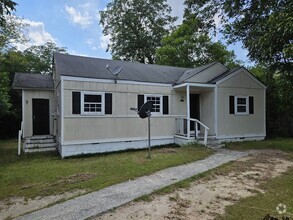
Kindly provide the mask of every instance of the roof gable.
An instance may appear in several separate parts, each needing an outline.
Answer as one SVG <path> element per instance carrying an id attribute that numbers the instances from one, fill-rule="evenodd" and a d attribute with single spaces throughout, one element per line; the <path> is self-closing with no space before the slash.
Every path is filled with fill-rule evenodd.
<path id="1" fill-rule="evenodd" d="M 265 89 L 266 89 L 266 86 L 260 81 L 250 72 L 245 68 L 243 67 L 238 67 L 240 68 L 236 68 L 232 71 L 227 72 L 229 73 L 224 73 L 223 76 L 218 79 L 213 79 L 214 83 L 216 83 L 216 85 L 222 85 L 230 80 L 231 80 L 237 76 L 241 75 L 239 74 L 244 74 L 245 78 L 250 80 L 256 85 Z M 244 84 L 244 80 L 237 79 L 239 83 L 239 86 L 243 84 Z M 239 82 L 240 81 L 242 82 Z"/>
<path id="2" fill-rule="evenodd" d="M 198 67 L 186 70 L 178 79 L 177 81 L 178 85 L 180 83 L 187 82 L 188 80 L 189 79 L 203 71 L 207 69 L 216 63 L 217 62 L 212 62 L 214 63 L 211 63 Z"/>
<path id="3" fill-rule="evenodd" d="M 218 62 L 214 62 L 216 63 L 213 63 L 201 71 L 193 75 L 193 76 L 186 80 L 186 82 L 195 83 L 207 83 L 212 79 L 216 77 L 217 77 L 225 72 L 227 72 L 229 69 Z"/>

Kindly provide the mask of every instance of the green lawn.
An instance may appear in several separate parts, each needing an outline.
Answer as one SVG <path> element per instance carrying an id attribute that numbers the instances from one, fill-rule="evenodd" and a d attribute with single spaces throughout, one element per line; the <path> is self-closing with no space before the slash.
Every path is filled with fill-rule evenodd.
<path id="1" fill-rule="evenodd" d="M 63 159 L 56 153 L 42 153 L 24 154 L 17 156 L 17 140 L 0 140 L 0 200 L 15 196 L 34 197 L 55 194 L 78 189 L 85 189 L 89 191 L 94 191 L 115 184 L 144 175 L 150 174 L 156 171 L 166 168 L 202 159 L 212 154 L 212 151 L 206 148 L 195 145 L 190 145 L 177 148 L 160 148 L 152 149 L 152 159 L 146 159 L 147 151 L 145 150 L 123 152 L 97 155 L 86 157 Z"/>
<path id="2" fill-rule="evenodd" d="M 293 152 L 293 139 L 291 138 L 276 138 L 274 139 L 270 139 L 262 141 L 251 141 L 241 142 L 227 143 L 226 146 L 227 149 L 237 150 L 241 150 L 264 149 L 274 149 L 281 150 L 287 152 Z"/>

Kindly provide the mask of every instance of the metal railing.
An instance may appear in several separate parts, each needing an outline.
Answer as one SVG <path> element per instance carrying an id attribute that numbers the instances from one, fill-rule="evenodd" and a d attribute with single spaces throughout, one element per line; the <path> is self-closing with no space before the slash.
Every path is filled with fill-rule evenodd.
<path id="1" fill-rule="evenodd" d="M 183 136 L 188 138 L 193 137 L 193 131 L 194 131 L 194 135 L 195 139 L 198 139 L 199 135 L 199 131 L 198 129 L 200 124 L 204 129 L 204 143 L 205 147 L 207 144 L 207 140 L 208 132 L 209 128 L 204 124 L 198 120 L 193 118 L 181 117 L 177 117 L 175 118 L 176 128 L 176 135 L 178 135 Z M 193 123 L 194 127 L 193 128 L 191 127 L 191 123 L 190 122 L 195 122 Z M 191 129 L 188 132 L 188 127 Z M 189 124 L 189 126 L 188 126 L 188 122 Z M 195 130 L 191 130 L 193 129 Z"/>
<path id="2" fill-rule="evenodd" d="M 23 133 L 23 120 L 21 123 L 21 127 L 18 133 L 18 155 L 22 154 L 21 153 L 21 145 Z"/>

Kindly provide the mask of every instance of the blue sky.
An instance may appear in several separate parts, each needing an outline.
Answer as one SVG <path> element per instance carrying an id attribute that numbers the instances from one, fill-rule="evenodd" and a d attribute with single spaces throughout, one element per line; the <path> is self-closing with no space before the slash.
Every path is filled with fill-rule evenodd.
<path id="1" fill-rule="evenodd" d="M 103 36 L 101 27 L 99 24 L 99 11 L 104 9 L 110 0 L 15 0 L 18 5 L 17 8 L 16 15 L 22 17 L 28 25 L 27 30 L 30 40 L 29 44 L 19 46 L 19 48 L 24 49 L 28 46 L 33 45 L 39 45 L 44 43 L 49 40 L 54 42 L 59 46 L 66 47 L 70 54 L 104 58 L 111 58 L 111 54 L 105 51 L 109 37 Z M 183 0 L 168 0 L 168 2 L 172 8 L 172 15 L 180 17 L 175 24 L 181 24 L 184 6 L 183 5 Z M 244 62 L 248 60 L 246 56 L 247 52 L 241 48 L 241 44 L 228 46 L 230 50 L 234 50 L 238 58 Z"/>

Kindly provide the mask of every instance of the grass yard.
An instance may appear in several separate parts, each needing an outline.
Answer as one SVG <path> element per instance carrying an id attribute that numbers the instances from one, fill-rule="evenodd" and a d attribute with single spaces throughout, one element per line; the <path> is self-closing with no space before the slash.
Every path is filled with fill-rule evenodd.
<path id="1" fill-rule="evenodd" d="M 41 153 L 23 154 L 17 157 L 17 140 L 0 140 L 0 201 L 10 197 L 21 196 L 28 198 L 57 194 L 73 190 L 84 189 L 91 191 L 99 190 L 108 186 L 141 176 L 150 174 L 156 171 L 166 168 L 202 159 L 212 154 L 212 151 L 206 148 L 195 145 L 190 145 L 182 147 L 176 147 L 172 145 L 167 148 L 160 148 L 152 149 L 152 160 L 146 158 L 147 154 L 146 150 L 133 151 L 96 155 L 85 157 L 63 159 L 56 153 Z"/>
<path id="2" fill-rule="evenodd" d="M 259 150 L 266 149 L 281 150 L 287 152 L 292 152 L 293 154 L 293 139 L 291 138 L 276 138 L 274 139 L 270 139 L 262 141 L 249 141 L 241 142 L 227 143 L 226 146 L 227 149 L 236 150 L 250 150 L 255 149 Z"/>
<path id="3" fill-rule="evenodd" d="M 262 184 L 261 187 L 265 192 L 265 194 L 259 193 L 255 196 L 242 199 L 236 204 L 227 208 L 225 215 L 218 218 L 227 220 L 231 219 L 263 219 L 265 215 L 269 214 L 280 219 L 284 216 L 291 217 L 289 218 L 293 219 L 293 168 L 291 167 L 287 172 L 282 175 L 278 177 L 273 179 L 266 184 Z M 288 139 L 280 138 L 275 139 L 267 140 L 259 142 L 252 142 L 232 143 L 228 144 L 227 148 L 237 150 L 265 149 L 274 149 L 281 150 L 287 152 L 289 157 L 293 162 L 293 139 L 287 138 Z M 281 215 L 277 212 L 276 207 L 279 203 L 287 205 L 287 209 L 285 214 Z"/>

